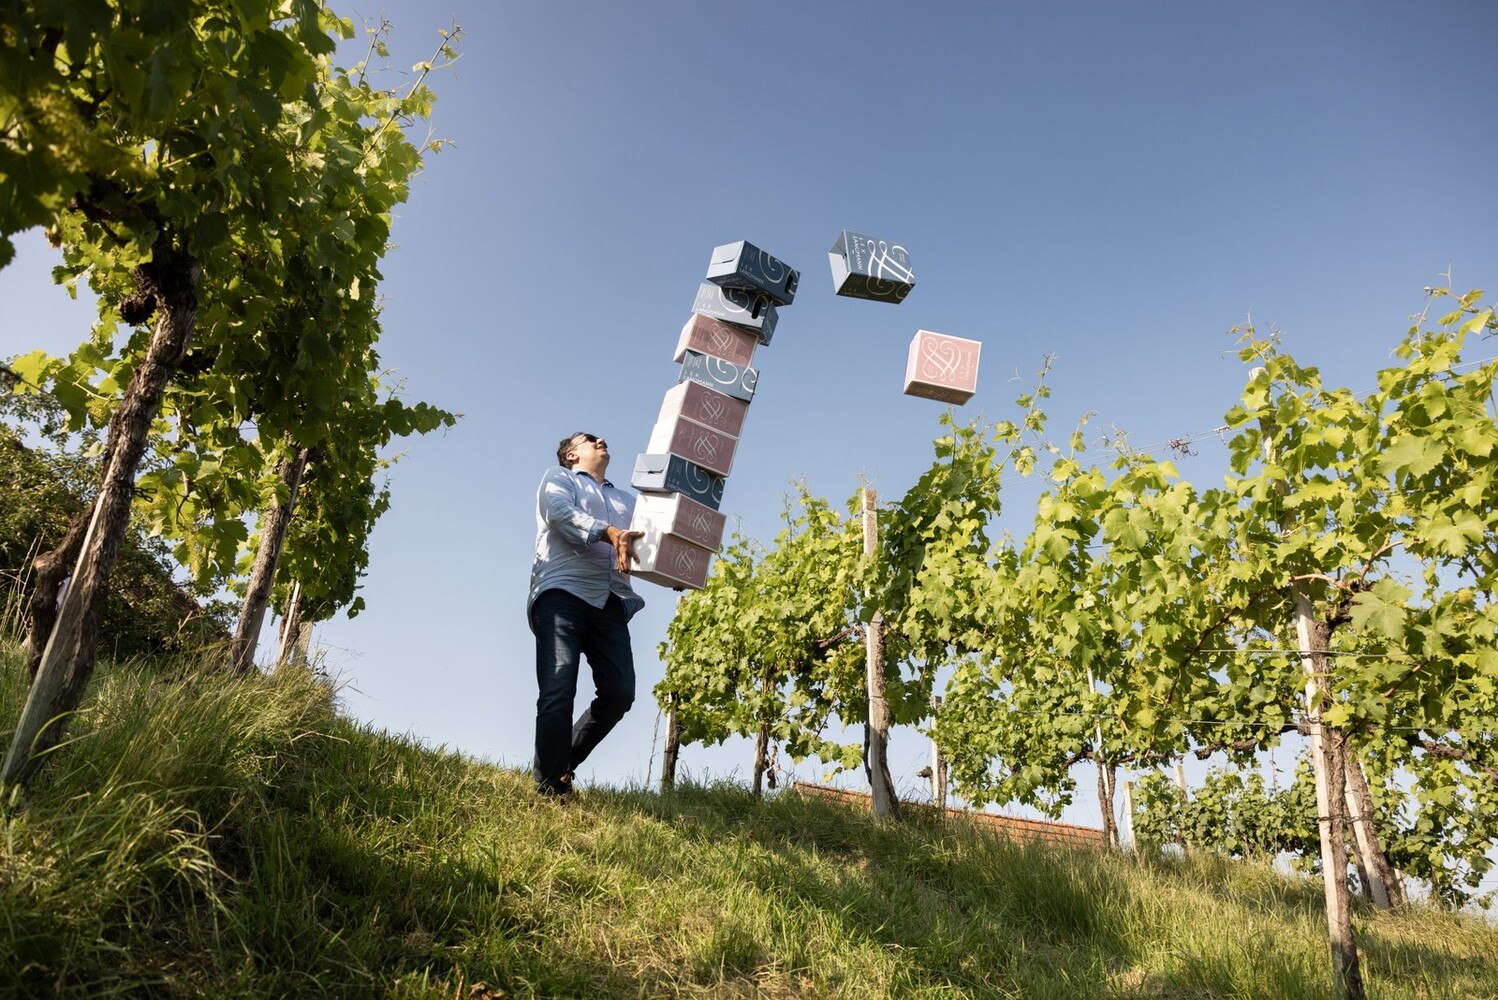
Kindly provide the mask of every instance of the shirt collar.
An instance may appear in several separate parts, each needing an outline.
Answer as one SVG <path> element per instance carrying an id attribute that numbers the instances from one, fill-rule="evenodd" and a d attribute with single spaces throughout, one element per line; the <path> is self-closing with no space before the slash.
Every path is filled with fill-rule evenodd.
<path id="1" fill-rule="evenodd" d="M 591 480 L 594 478 L 588 473 L 582 470 L 573 469 L 572 471 L 575 475 L 585 477 Z M 613 488 L 612 482 L 606 478 L 601 483 L 602 486 Z"/>

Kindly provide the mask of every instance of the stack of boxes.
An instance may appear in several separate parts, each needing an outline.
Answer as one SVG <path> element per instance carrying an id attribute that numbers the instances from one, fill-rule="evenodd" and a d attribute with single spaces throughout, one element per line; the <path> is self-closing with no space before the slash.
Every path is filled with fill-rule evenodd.
<path id="1" fill-rule="evenodd" d="M 778 319 L 777 308 L 792 304 L 800 277 L 797 271 L 749 243 L 742 241 L 714 248 L 706 276 L 676 347 L 675 360 L 681 364 L 678 384 L 667 392 L 645 454 L 638 456 L 631 484 L 640 492 L 631 529 L 644 533 L 633 545 L 632 576 L 675 589 L 703 587 L 713 553 L 720 549 L 726 518 L 718 509 L 747 411 L 756 390 L 758 371 L 750 366 L 757 346 L 770 344 Z"/>

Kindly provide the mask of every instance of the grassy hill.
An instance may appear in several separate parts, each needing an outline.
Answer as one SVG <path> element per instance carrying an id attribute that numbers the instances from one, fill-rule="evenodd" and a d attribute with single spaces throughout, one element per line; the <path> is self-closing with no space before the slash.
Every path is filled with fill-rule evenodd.
<path id="1" fill-rule="evenodd" d="M 326 692 L 301 672 L 238 684 L 175 664 L 104 665 L 73 736 L 32 796 L 5 814 L 0 832 L 0 992 L 10 995 L 557 997 L 657 996 L 1126 997 L 1330 997 L 1320 888 L 1254 866 L 1204 859 L 1170 862 L 1009 845 L 955 823 L 881 828 L 860 814 L 787 796 L 761 804 L 736 787 L 686 788 L 666 797 L 640 790 L 587 790 L 568 807 L 535 800 L 526 775 L 392 738 L 338 718 Z M 1356 914 L 1371 997 L 1498 998 L 1498 928 L 1482 920 L 1415 908 L 1399 914 Z M 12 727 L 24 695 L 18 648 L 0 643 L 0 731 Z"/>

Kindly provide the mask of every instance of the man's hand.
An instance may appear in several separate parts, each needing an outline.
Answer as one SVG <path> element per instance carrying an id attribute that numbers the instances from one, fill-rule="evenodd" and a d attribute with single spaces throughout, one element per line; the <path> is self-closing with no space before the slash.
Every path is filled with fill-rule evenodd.
<path id="1" fill-rule="evenodd" d="M 616 569 L 622 573 L 629 573 L 630 547 L 634 540 L 643 536 L 643 531 L 626 531 L 610 525 L 606 530 L 603 540 L 607 542 L 616 549 Z"/>

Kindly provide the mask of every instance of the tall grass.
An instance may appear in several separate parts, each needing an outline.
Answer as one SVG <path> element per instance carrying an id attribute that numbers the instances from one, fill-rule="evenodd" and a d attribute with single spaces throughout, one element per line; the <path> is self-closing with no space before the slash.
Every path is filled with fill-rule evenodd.
<path id="1" fill-rule="evenodd" d="M 0 863 L 0 990 L 14 995 L 291 996 L 745 996 L 1330 998 L 1321 894 L 1314 886 L 1252 866 L 1209 859 L 1153 860 L 1011 845 L 957 823 L 918 822 L 886 829 L 837 806 L 784 796 L 761 804 L 736 786 L 688 787 L 665 797 L 640 789 L 587 791 L 569 807 L 534 799 L 527 776 L 374 732 L 335 717 L 326 690 L 302 672 L 241 683 L 197 674 L 189 664 L 108 666 L 41 787 L 5 815 Z M 1371 995 L 1404 998 L 1498 997 L 1498 930 L 1481 920 L 1418 909 L 1398 914 L 1357 913 Z M 1 649 L 0 727 L 16 717 L 21 689 L 16 649 Z"/>

